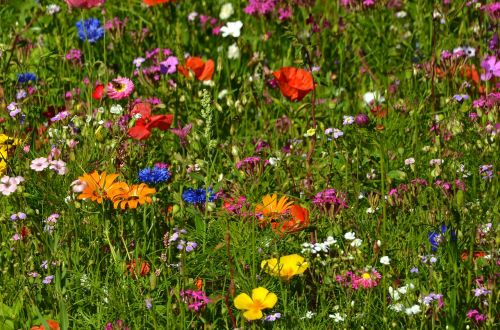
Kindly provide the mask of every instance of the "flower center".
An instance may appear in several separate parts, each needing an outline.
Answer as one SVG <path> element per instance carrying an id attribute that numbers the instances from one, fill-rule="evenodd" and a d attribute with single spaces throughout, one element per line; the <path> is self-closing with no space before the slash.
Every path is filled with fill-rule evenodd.
<path id="1" fill-rule="evenodd" d="M 363 273 L 361 277 L 366 280 L 370 279 L 371 277 L 369 273 Z"/>

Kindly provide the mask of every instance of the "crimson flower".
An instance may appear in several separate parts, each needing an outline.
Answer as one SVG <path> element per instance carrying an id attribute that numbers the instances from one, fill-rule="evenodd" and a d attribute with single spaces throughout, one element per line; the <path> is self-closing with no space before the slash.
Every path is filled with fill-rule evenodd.
<path id="1" fill-rule="evenodd" d="M 173 114 L 163 115 L 151 115 L 151 105 L 148 103 L 137 103 L 131 112 L 131 116 L 135 117 L 139 117 L 133 127 L 129 129 L 128 134 L 131 138 L 139 140 L 143 140 L 149 138 L 152 129 L 157 128 L 164 131 L 170 128 L 173 120 Z"/>

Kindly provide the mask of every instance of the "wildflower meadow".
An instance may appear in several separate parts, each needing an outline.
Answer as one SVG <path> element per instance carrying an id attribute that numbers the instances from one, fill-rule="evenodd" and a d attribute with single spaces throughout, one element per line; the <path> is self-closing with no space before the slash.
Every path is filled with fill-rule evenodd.
<path id="1" fill-rule="evenodd" d="M 499 140 L 500 134 L 500 1 L 477 0 L 3 0 L 0 9 L 0 330 L 138 329 L 500 329 L 500 180 Z"/>

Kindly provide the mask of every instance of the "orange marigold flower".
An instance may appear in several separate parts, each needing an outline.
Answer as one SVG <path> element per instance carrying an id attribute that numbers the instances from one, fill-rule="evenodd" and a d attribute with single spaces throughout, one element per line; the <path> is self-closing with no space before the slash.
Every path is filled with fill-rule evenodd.
<path id="1" fill-rule="evenodd" d="M 45 322 L 49 325 L 49 329 L 52 330 L 60 330 L 60 327 L 57 321 L 52 320 L 48 320 Z M 33 326 L 29 329 L 32 330 L 46 330 L 44 326 L 43 325 L 39 325 L 37 326 Z"/>
<path id="2" fill-rule="evenodd" d="M 100 173 L 96 171 L 88 175 L 87 173 L 80 177 L 78 179 L 86 185 L 82 192 L 77 198 L 80 199 L 91 199 L 92 201 L 96 201 L 100 204 L 105 199 L 109 199 L 109 194 L 119 188 L 123 188 L 126 184 L 122 182 L 114 182 L 118 176 L 118 174 L 106 174 L 106 172 Z"/>
<path id="3" fill-rule="evenodd" d="M 189 57 L 186 61 L 185 65 L 178 65 L 178 72 L 187 77 L 189 77 L 192 71 L 197 80 L 204 81 L 212 80 L 212 77 L 214 73 L 214 60 L 207 60 L 205 63 L 200 57 Z"/>
<path id="4" fill-rule="evenodd" d="M 152 199 L 150 195 L 155 193 L 157 189 L 150 188 L 147 184 L 143 183 L 129 186 L 127 190 L 117 191 L 117 194 L 112 196 L 112 200 L 115 208 L 121 207 L 121 209 L 125 209 L 126 207 L 134 209 L 140 204 L 141 205 L 152 202 Z"/>

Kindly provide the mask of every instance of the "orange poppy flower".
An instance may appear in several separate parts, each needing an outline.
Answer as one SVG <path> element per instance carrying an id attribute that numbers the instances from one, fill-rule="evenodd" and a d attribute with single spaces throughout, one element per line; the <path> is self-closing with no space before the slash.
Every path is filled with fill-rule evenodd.
<path id="1" fill-rule="evenodd" d="M 488 255 L 489 254 L 483 251 L 476 251 L 474 252 L 473 253 L 473 261 L 475 261 L 480 258 L 482 258 Z M 463 251 L 461 254 L 461 260 L 466 262 L 469 257 L 469 252 L 467 251 Z"/>
<path id="2" fill-rule="evenodd" d="M 138 260 L 133 260 L 126 265 L 127 269 L 130 273 L 133 279 L 137 278 L 137 274 L 143 277 L 149 274 L 150 270 L 150 266 L 148 262 L 142 261 L 141 258 L 136 259 Z M 137 264 L 140 264 L 140 268 L 138 268 Z"/>
<path id="3" fill-rule="evenodd" d="M 152 6 L 165 3 L 175 2 L 175 0 L 145 0 L 143 1 L 146 5 L 151 6 Z"/>
<path id="4" fill-rule="evenodd" d="M 179 65 L 178 70 L 183 76 L 189 77 L 192 71 L 197 80 L 203 81 L 207 81 L 212 79 L 214 72 L 214 60 L 207 60 L 205 63 L 200 57 L 189 57 L 186 61 L 185 65 Z"/>
<path id="5" fill-rule="evenodd" d="M 311 73 L 303 69 L 292 67 L 284 67 L 272 73 L 276 79 L 278 83 L 280 89 L 283 95 L 292 101 L 298 101 L 302 100 L 305 96 L 315 88 L 313 80 L 313 77 Z"/>
<path id="6" fill-rule="evenodd" d="M 298 205 L 292 205 L 290 208 L 290 212 L 281 219 L 278 219 L 271 222 L 272 230 L 281 234 L 285 234 L 294 233 L 303 230 L 308 227 L 310 223 L 309 214 L 308 210 Z"/>
<path id="7" fill-rule="evenodd" d="M 123 189 L 126 185 L 125 183 L 121 182 L 114 183 L 119 174 L 106 174 L 106 172 L 102 172 L 100 175 L 96 170 L 92 174 L 85 174 L 79 178 L 80 181 L 85 183 L 86 186 L 81 194 L 76 198 L 81 199 L 90 199 L 93 201 L 97 201 L 100 205 L 103 199 L 108 199 L 110 193 L 112 193 L 118 189 Z"/>
<path id="8" fill-rule="evenodd" d="M 49 329 L 52 330 L 60 330 L 60 327 L 57 321 L 51 320 L 46 320 L 46 322 L 49 326 Z M 29 329 L 32 330 L 45 330 L 45 328 L 43 325 L 39 325 L 37 326 L 33 326 Z"/>
<path id="9" fill-rule="evenodd" d="M 127 208 L 135 209 L 139 204 L 142 205 L 146 203 L 151 203 L 152 199 L 150 195 L 155 193 L 157 189 L 150 188 L 147 184 L 142 183 L 130 186 L 125 190 L 119 191 L 111 197 L 115 209 L 119 206 L 123 209 Z"/>

